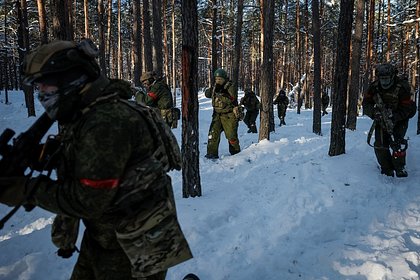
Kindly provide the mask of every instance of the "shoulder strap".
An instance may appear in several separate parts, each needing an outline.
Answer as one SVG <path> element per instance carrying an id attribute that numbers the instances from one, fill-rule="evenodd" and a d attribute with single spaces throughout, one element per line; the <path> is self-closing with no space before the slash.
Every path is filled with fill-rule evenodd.
<path id="1" fill-rule="evenodd" d="M 172 132 L 169 127 L 159 115 L 153 110 L 149 107 L 145 105 L 136 103 L 128 100 L 120 99 L 119 98 L 119 102 L 123 103 L 129 106 L 138 112 L 148 123 L 149 128 L 156 143 L 156 151 L 154 152 L 154 156 L 161 161 L 164 166 L 165 171 L 167 172 L 174 169 L 180 170 L 182 166 L 182 161 L 180 149 L 176 138 Z"/>

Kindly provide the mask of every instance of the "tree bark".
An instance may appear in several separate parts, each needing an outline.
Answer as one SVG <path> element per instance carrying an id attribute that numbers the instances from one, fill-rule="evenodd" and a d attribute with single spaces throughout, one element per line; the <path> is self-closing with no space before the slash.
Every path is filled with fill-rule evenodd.
<path id="1" fill-rule="evenodd" d="M 46 13 L 45 9 L 44 2 L 43 0 L 37 0 L 38 11 L 38 15 L 40 34 L 40 38 L 41 44 L 47 44 L 48 42 L 48 37 L 47 24 Z"/>
<path id="2" fill-rule="evenodd" d="M 153 18 L 153 39 L 155 66 L 154 71 L 160 76 L 162 76 L 163 72 L 163 56 L 162 33 L 162 26 L 161 22 L 162 16 L 162 7 L 161 0 L 152 0 Z"/>
<path id="3" fill-rule="evenodd" d="M 331 136 L 329 152 L 330 157 L 345 153 L 345 122 L 346 112 L 347 90 L 347 86 L 349 70 L 350 44 L 354 5 L 354 0 L 341 0 L 340 5 L 340 11 L 338 31 L 339 31 L 337 41 L 337 51 L 336 58 L 337 64 L 334 77 L 334 85 L 332 97 L 333 103 L 331 130 Z"/>
<path id="4" fill-rule="evenodd" d="M 143 0 L 143 37 L 144 55 L 145 67 L 145 71 L 153 71 L 153 58 L 152 45 L 152 41 L 150 27 L 150 23 L 149 4 L 149 0 Z"/>
<path id="5" fill-rule="evenodd" d="M 313 79 L 314 83 L 313 98 L 314 102 L 313 115 L 313 131 L 315 134 L 322 135 L 321 124 L 321 45 L 320 41 L 321 35 L 320 29 L 319 6 L 319 0 L 312 0 L 312 11 L 313 15 L 312 28 L 313 37 L 314 55 L 314 75 Z"/>
<path id="6" fill-rule="evenodd" d="M 353 37 L 352 45 L 351 70 L 351 75 L 349 87 L 349 99 L 347 120 L 346 127 L 351 130 L 356 130 L 357 119 L 358 113 L 358 103 L 360 92 L 359 79 L 360 81 L 360 66 L 362 46 L 363 29 L 364 19 L 365 0 L 357 0 L 357 9 L 356 14 L 355 29 Z"/>
<path id="7" fill-rule="evenodd" d="M 183 198 L 201 196 L 202 192 L 201 187 L 199 167 L 199 152 L 198 107 L 198 64 L 198 27 L 197 4 L 196 0 L 190 0 L 186 1 L 182 1 L 182 79 L 182 146 L 182 158 Z"/>
<path id="8" fill-rule="evenodd" d="M 273 92 L 274 88 L 273 71 L 273 51 L 274 17 L 274 1 L 268 0 L 261 0 L 263 13 L 262 14 L 262 20 L 264 28 L 263 35 L 263 62 L 261 68 L 261 84 L 265 86 L 261 86 L 261 105 L 260 124 L 259 141 L 266 139 L 270 141 L 270 108 L 272 112 L 273 104 Z"/>

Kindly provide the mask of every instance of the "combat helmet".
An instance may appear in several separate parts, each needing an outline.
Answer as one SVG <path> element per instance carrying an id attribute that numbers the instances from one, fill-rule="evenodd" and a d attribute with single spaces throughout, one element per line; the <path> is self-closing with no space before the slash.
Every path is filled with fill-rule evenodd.
<path id="1" fill-rule="evenodd" d="M 225 79 L 229 78 L 228 77 L 227 74 L 225 70 L 221 68 L 217 69 L 214 73 L 214 77 L 221 77 Z"/>
<path id="2" fill-rule="evenodd" d="M 384 89 L 388 89 L 394 84 L 394 80 L 396 72 L 396 70 L 394 66 L 388 63 L 384 63 L 386 64 L 381 64 L 376 67 L 376 75 L 382 88 Z"/>
<path id="3" fill-rule="evenodd" d="M 35 82 L 48 78 L 50 76 L 60 77 L 61 82 L 67 78 L 61 74 L 76 69 L 80 72 L 82 72 L 88 76 L 89 80 L 94 80 L 100 76 L 100 69 L 95 59 L 98 54 L 98 50 L 90 39 L 85 39 L 78 44 L 68 41 L 57 40 L 48 44 L 42 45 L 36 49 L 25 58 L 23 68 L 25 77 L 23 81 L 26 85 L 31 85 Z"/>
<path id="4" fill-rule="evenodd" d="M 140 78 L 140 82 L 142 82 L 142 83 L 146 81 L 153 80 L 154 80 L 156 75 L 154 71 L 147 71 L 142 74 Z"/>

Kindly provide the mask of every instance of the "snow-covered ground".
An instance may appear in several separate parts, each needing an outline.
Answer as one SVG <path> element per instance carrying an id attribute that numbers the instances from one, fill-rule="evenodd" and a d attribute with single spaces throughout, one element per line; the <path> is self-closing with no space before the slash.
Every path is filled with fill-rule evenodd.
<path id="1" fill-rule="evenodd" d="M 373 150 L 365 141 L 372 121 L 366 117 L 359 117 L 356 131 L 346 131 L 346 154 L 334 157 L 328 156 L 331 114 L 322 118 L 322 137 L 312 133 L 312 111 L 303 109 L 299 116 L 294 110 L 287 111 L 286 126 L 278 127 L 279 121 L 276 117 L 276 131 L 266 140 L 258 143 L 258 134 L 248 134 L 246 125 L 242 121 L 238 130 L 242 152 L 230 157 L 226 140 L 223 135 L 220 147 L 219 160 L 214 161 L 205 159 L 207 135 L 212 113 L 211 103 L 200 91 L 199 98 L 200 166 L 203 197 L 182 199 L 182 172 L 171 172 L 176 199 L 179 219 L 194 255 L 193 259 L 170 269 L 166 280 L 181 280 L 185 274 L 193 272 L 203 280 L 229 280 L 346 279 L 356 280 L 403 279 L 419 279 L 420 275 L 420 172 L 418 162 L 420 155 L 420 136 L 416 134 L 416 118 L 411 120 L 407 135 L 410 139 L 407 158 L 408 178 L 392 178 L 381 175 L 378 169 Z M 78 254 L 69 259 L 62 259 L 56 255 L 56 249 L 50 241 L 50 232 L 53 214 L 36 207 L 32 212 L 18 211 L 0 232 L 0 279 L 21 280 L 68 279 Z M 22 92 L 9 92 L 11 105 L 4 105 L 4 91 L 0 96 L 0 133 L 7 127 L 22 132 L 36 119 L 27 117 Z M 0 215 L 4 216 L 10 208 L 0 205 Z M 180 140 L 181 124 L 173 131 Z M 36 103 L 38 117 L 44 110 Z"/>

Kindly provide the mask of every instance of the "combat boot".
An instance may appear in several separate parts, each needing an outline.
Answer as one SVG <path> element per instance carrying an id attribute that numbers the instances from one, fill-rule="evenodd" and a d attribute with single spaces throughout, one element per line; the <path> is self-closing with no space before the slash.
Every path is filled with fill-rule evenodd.
<path id="1" fill-rule="evenodd" d="M 284 120 L 283 118 L 281 121 L 281 125 L 286 125 L 285 121 Z"/>
<path id="2" fill-rule="evenodd" d="M 384 175 L 394 177 L 394 170 L 385 168 L 381 168 L 381 174 L 386 174 Z"/>
<path id="3" fill-rule="evenodd" d="M 406 168 L 398 168 L 400 169 L 396 169 L 395 172 L 396 176 L 399 177 L 406 177 L 408 176 L 408 172 L 404 169 Z"/>

